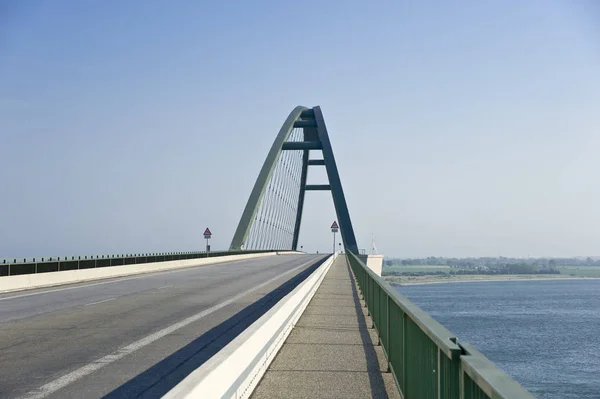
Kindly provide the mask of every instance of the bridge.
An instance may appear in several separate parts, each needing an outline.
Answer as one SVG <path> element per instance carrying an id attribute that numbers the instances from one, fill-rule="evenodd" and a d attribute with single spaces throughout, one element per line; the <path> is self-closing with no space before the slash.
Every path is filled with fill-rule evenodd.
<path id="1" fill-rule="evenodd" d="M 360 252 L 321 107 L 296 107 L 285 120 L 271 147 L 246 204 L 228 250 L 158 253 L 115 254 L 3 260 L 0 266 L 0 398 L 143 398 L 402 397 L 410 399 L 433 398 L 532 398 L 529 393 L 474 348 L 460 340 L 381 278 L 381 257 L 371 257 Z M 312 191 L 331 191 L 344 249 L 328 254 L 308 254 L 298 250 L 305 198 Z M 306 184 L 309 168 L 325 167 L 328 183 Z"/>

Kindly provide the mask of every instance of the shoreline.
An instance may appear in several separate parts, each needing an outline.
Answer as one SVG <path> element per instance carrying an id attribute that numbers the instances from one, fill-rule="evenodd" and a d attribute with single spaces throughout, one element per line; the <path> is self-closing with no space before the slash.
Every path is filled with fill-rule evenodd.
<path id="1" fill-rule="evenodd" d="M 586 277 L 582 276 L 566 277 L 527 277 L 526 275 L 516 276 L 508 276 L 501 278 L 488 278 L 490 277 L 479 279 L 438 279 L 434 278 L 430 279 L 423 279 L 423 281 L 415 281 L 415 280 L 404 282 L 397 282 L 385 280 L 391 285 L 396 287 L 418 285 L 439 284 L 462 283 L 492 282 L 513 281 L 546 281 L 550 280 L 553 281 L 576 280 L 600 280 L 600 277 Z"/>

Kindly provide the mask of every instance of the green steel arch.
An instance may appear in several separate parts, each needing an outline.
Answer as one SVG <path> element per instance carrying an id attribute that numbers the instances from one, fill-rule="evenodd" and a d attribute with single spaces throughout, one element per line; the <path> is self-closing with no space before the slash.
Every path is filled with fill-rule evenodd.
<path id="1" fill-rule="evenodd" d="M 317 106 L 312 108 L 297 106 L 288 116 L 278 133 L 260 171 L 243 212 L 230 246 L 230 250 L 239 250 L 243 248 L 260 205 L 264 198 L 266 188 L 279 159 L 284 151 L 302 151 L 302 161 L 299 194 L 297 200 L 297 211 L 293 231 L 293 238 L 290 250 L 296 250 L 297 248 L 306 191 L 317 190 L 330 190 L 332 195 L 343 243 L 346 250 L 358 253 L 358 248 L 334 155 L 321 109 Z M 325 166 L 329 185 L 306 185 L 308 166 Z M 303 129 L 303 141 L 287 141 L 291 133 L 296 128 Z M 309 159 L 309 150 L 321 150 L 323 155 L 322 159 Z"/>

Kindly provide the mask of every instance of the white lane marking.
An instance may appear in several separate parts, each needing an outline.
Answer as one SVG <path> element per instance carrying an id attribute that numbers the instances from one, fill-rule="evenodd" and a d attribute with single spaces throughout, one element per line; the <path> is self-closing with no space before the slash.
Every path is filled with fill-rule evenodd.
<path id="1" fill-rule="evenodd" d="M 145 337 L 114 352 L 60 377 L 34 390 L 27 393 L 22 399 L 42 399 L 86 376 L 150 344 L 159 339 L 203 318 L 204 317 L 242 298 L 247 295 L 268 285 L 284 276 L 292 273 L 317 261 L 315 258 L 268 280 L 225 301 L 174 324 Z"/>
<path id="2" fill-rule="evenodd" d="M 95 283 L 85 284 L 62 288 L 50 289 L 48 290 L 22 294 L 6 297 L 1 297 L 0 301 L 8 300 L 31 296 L 64 291 L 89 287 L 120 282 L 125 281 L 158 276 L 165 274 L 190 271 L 194 266 L 184 268 L 159 272 L 144 273 L 144 274 L 131 277 L 125 277 L 121 278 L 117 277 L 113 277 L 110 281 L 106 281 Z M 211 267 L 222 266 L 228 264 L 263 259 L 261 258 L 252 258 L 250 259 L 236 260 L 214 264 L 204 265 L 201 267 L 204 269 Z"/>
<path id="3" fill-rule="evenodd" d="M 134 279 L 142 278 L 142 276 L 137 276 L 139 277 L 123 278 L 116 280 L 107 281 L 96 283 L 81 285 L 70 287 L 61 288 L 49 290 L 18 295 L 7 297 L 0 298 L 0 301 L 14 299 L 31 296 L 51 293 L 71 290 L 75 289 L 84 288 L 101 285 L 113 283 L 121 281 L 133 280 Z"/>
<path id="4" fill-rule="evenodd" d="M 95 302 L 89 303 L 83 306 L 88 306 L 102 303 L 110 301 L 117 299 L 117 297 L 113 297 L 108 299 Z"/>
<path id="5" fill-rule="evenodd" d="M 166 285 L 158 288 L 159 289 L 163 289 L 168 288 L 173 286 L 173 284 L 168 284 L 170 285 Z"/>

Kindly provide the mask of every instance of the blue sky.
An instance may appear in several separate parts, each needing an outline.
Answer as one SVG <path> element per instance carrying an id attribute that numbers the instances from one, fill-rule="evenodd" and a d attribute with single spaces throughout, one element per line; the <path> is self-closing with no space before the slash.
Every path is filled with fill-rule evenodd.
<path id="1" fill-rule="evenodd" d="M 447 2 L 300 2 L 153 2 L 3 1 L 0 8 L 0 180 L 3 189 L 0 204 L 0 257 L 181 250 L 202 248 L 202 232 L 207 225 L 213 232 L 213 248 L 227 247 L 266 153 L 283 120 L 296 104 L 323 107 L 360 248 L 369 248 L 372 232 L 380 252 L 393 256 L 545 256 L 600 255 L 600 186 L 597 182 L 600 169 L 600 5 L 593 1 L 547 1 Z M 307 250 L 327 251 L 331 242 L 332 201 L 323 193 L 310 193 L 300 241 Z M 322 183 L 324 175 L 311 174 L 311 182 Z"/>

